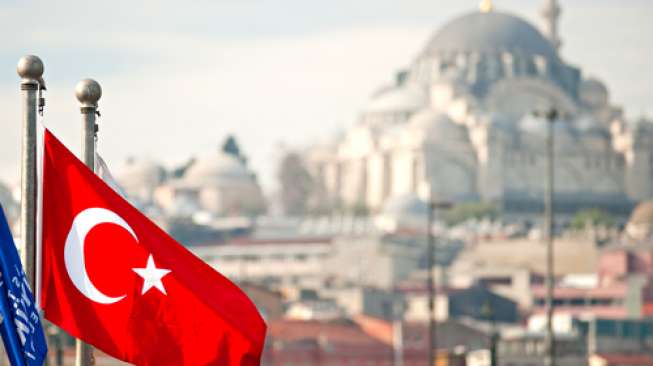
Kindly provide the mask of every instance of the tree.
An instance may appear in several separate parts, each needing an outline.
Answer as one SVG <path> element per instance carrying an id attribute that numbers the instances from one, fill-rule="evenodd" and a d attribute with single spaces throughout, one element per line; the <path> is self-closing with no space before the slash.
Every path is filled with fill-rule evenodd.
<path id="1" fill-rule="evenodd" d="M 221 149 L 225 154 L 231 155 L 239 160 L 244 164 L 246 164 L 247 160 L 245 156 L 241 152 L 239 145 L 236 139 L 233 135 L 228 135 L 223 144 Z"/>
<path id="2" fill-rule="evenodd" d="M 186 171 L 195 163 L 196 159 L 195 157 L 192 157 L 182 164 L 172 169 L 171 176 L 174 178 L 179 178 L 185 175 Z"/>
<path id="3" fill-rule="evenodd" d="M 279 171 L 279 179 L 281 190 L 281 202 L 285 213 L 289 215 L 302 215 L 307 212 L 310 198 L 314 184 L 313 179 L 299 154 L 291 151 L 282 158 Z"/>
<path id="4" fill-rule="evenodd" d="M 584 209 L 577 212 L 574 216 L 571 222 L 571 228 L 577 230 L 582 230 L 588 227 L 596 226 L 611 227 L 615 226 L 615 220 L 606 212 L 600 209 L 596 208 L 589 209 Z"/>
<path id="5" fill-rule="evenodd" d="M 444 221 L 449 225 L 456 225 L 472 219 L 479 219 L 488 218 L 492 220 L 500 216 L 500 210 L 493 203 L 476 202 L 471 202 L 469 203 L 464 203 L 456 205 L 444 214 Z"/>

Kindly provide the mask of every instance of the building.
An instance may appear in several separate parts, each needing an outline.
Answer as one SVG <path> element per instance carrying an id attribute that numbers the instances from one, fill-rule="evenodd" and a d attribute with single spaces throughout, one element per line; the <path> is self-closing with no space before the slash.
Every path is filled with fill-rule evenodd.
<path id="1" fill-rule="evenodd" d="M 457 202 L 481 200 L 495 203 L 508 212 L 540 213 L 542 206 L 544 186 L 546 122 L 533 116 L 534 111 L 552 107 L 557 109 L 561 116 L 554 126 L 555 149 L 556 209 L 562 212 L 573 212 L 584 206 L 599 207 L 621 214 L 628 212 L 634 202 L 650 197 L 653 193 L 653 166 L 650 159 L 653 146 L 653 123 L 646 120 L 626 121 L 620 107 L 611 104 L 608 86 L 562 58 L 559 52 L 560 38 L 557 32 L 558 5 L 556 1 L 546 1 L 545 12 L 546 32 L 542 32 L 518 16 L 496 10 L 485 1 L 482 9 L 452 19 L 434 34 L 409 67 L 397 73 L 394 84 L 380 87 L 363 109 L 357 124 L 327 144 L 310 148 L 304 155 L 314 177 L 321 185 L 321 207 L 366 207 L 373 212 L 380 212 L 386 202 L 396 196 L 415 194 L 425 199 L 430 192 L 439 198 Z"/>
<path id="2" fill-rule="evenodd" d="M 493 266 L 481 265 L 467 268 L 456 267 L 449 271 L 448 276 L 448 285 L 457 288 L 463 288 L 478 285 L 485 287 L 498 294 L 506 297 L 518 303 L 521 310 L 526 310 L 531 308 L 533 301 L 531 289 L 534 284 L 544 284 L 544 278 L 541 274 L 535 273 L 530 269 L 518 266 Z"/>
<path id="3" fill-rule="evenodd" d="M 265 204 L 262 192 L 257 182 L 255 174 L 249 170 L 243 161 L 232 155 L 221 151 L 217 151 L 196 159 L 180 177 L 170 179 L 155 189 L 153 201 L 170 215 L 189 216 L 198 211 L 207 213 L 216 216 L 250 216 L 262 213 L 265 209 Z"/>
<path id="4" fill-rule="evenodd" d="M 481 321 L 503 323 L 515 323 L 519 321 L 520 317 L 517 304 L 512 300 L 496 294 L 480 286 L 475 286 L 465 289 L 441 288 L 437 290 L 435 295 L 434 314 L 435 319 L 439 321 L 454 319 L 473 319 Z M 404 317 L 405 321 L 420 322 L 428 321 L 429 310 L 428 305 L 428 293 L 424 286 L 417 288 L 401 288 L 397 289 L 405 296 L 406 307 Z M 491 315 L 487 314 L 484 304 L 490 307 Z"/>
<path id="5" fill-rule="evenodd" d="M 561 359 L 576 360 L 576 364 L 603 365 L 650 365 L 653 361 L 650 357 L 653 353 L 653 322 L 649 320 L 600 318 L 596 317 L 582 318 L 565 314 L 556 314 L 553 320 L 557 349 L 561 347 L 558 354 Z M 544 349 L 545 319 L 542 315 L 529 319 L 528 330 L 503 337 L 502 343 L 503 359 L 508 362 L 516 359 L 536 365 L 541 358 Z"/>
<path id="6" fill-rule="evenodd" d="M 499 361 L 499 365 L 516 365 L 545 366 L 546 352 L 546 341 L 544 332 L 535 333 L 527 331 L 522 331 L 507 335 L 503 335 L 498 343 L 497 352 L 497 357 Z M 587 365 L 588 361 L 586 346 L 583 338 L 578 335 L 570 333 L 558 334 L 555 339 L 556 365 L 567 366 L 582 366 Z"/>
<path id="7" fill-rule="evenodd" d="M 649 355 L 642 355 L 620 354 L 595 354 L 589 357 L 589 366 L 653 366 L 653 356 Z"/>
<path id="8" fill-rule="evenodd" d="M 355 322 L 344 319 L 336 321 L 318 321 L 284 320 L 273 321 L 268 323 L 268 334 L 261 364 L 273 366 L 280 365 L 392 365 L 393 352 L 391 347 L 365 333 Z"/>
<path id="9" fill-rule="evenodd" d="M 653 242 L 645 235 L 634 239 L 632 234 L 639 235 L 648 231 L 647 227 L 652 225 L 653 217 L 648 210 L 650 203 L 646 202 L 637 207 L 626 226 L 625 235 L 625 242 L 607 245 L 601 249 L 593 274 L 563 276 L 555 286 L 553 300 L 557 314 L 614 318 L 619 319 L 648 317 L 653 315 Z M 546 290 L 541 283 L 532 286 L 534 301 L 533 312 L 542 314 L 546 307 Z"/>
<path id="10" fill-rule="evenodd" d="M 116 170 L 116 180 L 121 190 L 137 207 L 145 209 L 155 207 L 162 211 L 162 215 L 168 218 L 191 218 L 203 224 L 217 218 L 242 216 L 250 217 L 265 213 L 266 203 L 255 173 L 248 168 L 245 157 L 216 149 L 217 150 L 192 159 L 184 166 L 169 171 L 151 160 L 130 158 Z"/>
<path id="11" fill-rule="evenodd" d="M 328 258 L 332 250 L 332 237 L 295 237 L 284 239 L 267 239 L 245 238 L 235 239 L 225 244 L 194 246 L 190 248 L 192 252 L 231 280 L 241 282 L 246 281 L 261 284 L 279 289 L 289 285 L 293 286 L 314 288 L 319 287 L 326 281 L 328 271 L 326 266 Z"/>

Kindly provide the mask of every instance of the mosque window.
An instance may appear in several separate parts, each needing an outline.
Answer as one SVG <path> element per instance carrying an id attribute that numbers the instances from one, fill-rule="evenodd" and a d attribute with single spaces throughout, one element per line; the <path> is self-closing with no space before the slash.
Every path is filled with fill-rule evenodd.
<path id="1" fill-rule="evenodd" d="M 617 167 L 622 168 L 625 164 L 625 160 L 624 160 L 623 156 L 618 156 L 616 160 L 616 163 Z"/>
<path id="2" fill-rule="evenodd" d="M 538 55 L 534 57 L 534 64 L 536 68 L 538 74 L 542 76 L 546 76 L 547 72 L 547 62 L 545 57 Z"/>
<path id="3" fill-rule="evenodd" d="M 502 55 L 502 59 L 506 76 L 510 77 L 514 75 L 514 59 L 512 55 L 508 53 L 503 53 Z"/>

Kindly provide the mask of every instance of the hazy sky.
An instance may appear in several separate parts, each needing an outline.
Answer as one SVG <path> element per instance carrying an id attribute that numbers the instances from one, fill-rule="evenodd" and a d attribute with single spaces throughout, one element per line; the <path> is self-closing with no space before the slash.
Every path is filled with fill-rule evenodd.
<path id="1" fill-rule="evenodd" d="M 73 93 L 76 82 L 90 76 L 101 82 L 104 94 L 100 102 L 100 151 L 115 170 L 127 156 L 142 156 L 172 164 L 218 147 L 226 134 L 234 132 L 268 190 L 275 184 L 276 157 L 281 143 L 292 146 L 318 140 L 352 124 L 372 91 L 392 79 L 394 72 L 410 63 L 433 32 L 451 18 L 477 8 L 477 0 L 286 0 L 102 1 L 50 1 L 3 0 L 0 6 L 0 111 L 0 179 L 14 184 L 19 178 L 20 120 L 19 87 L 14 65 L 23 54 L 34 53 L 44 59 L 48 89 L 45 122 L 75 152 L 79 151 L 80 118 L 78 105 Z M 598 76 L 609 85 L 614 101 L 624 106 L 628 115 L 653 114 L 653 72 L 650 65 L 653 60 L 653 0 L 563 0 L 562 34 L 564 58 L 581 67 L 586 74 Z M 494 0 L 497 9 L 518 14 L 539 24 L 539 9 L 545 0 Z"/>

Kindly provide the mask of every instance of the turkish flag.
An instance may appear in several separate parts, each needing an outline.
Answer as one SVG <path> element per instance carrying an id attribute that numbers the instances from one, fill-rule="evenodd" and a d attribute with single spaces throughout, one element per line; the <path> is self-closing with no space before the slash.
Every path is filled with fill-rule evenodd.
<path id="1" fill-rule="evenodd" d="M 104 183 L 47 130 L 44 137 L 42 233 L 42 305 L 46 318 L 76 337 L 119 359 L 139 365 L 259 365 L 265 336 L 266 326 L 254 305 L 240 289 L 175 241 Z"/>

